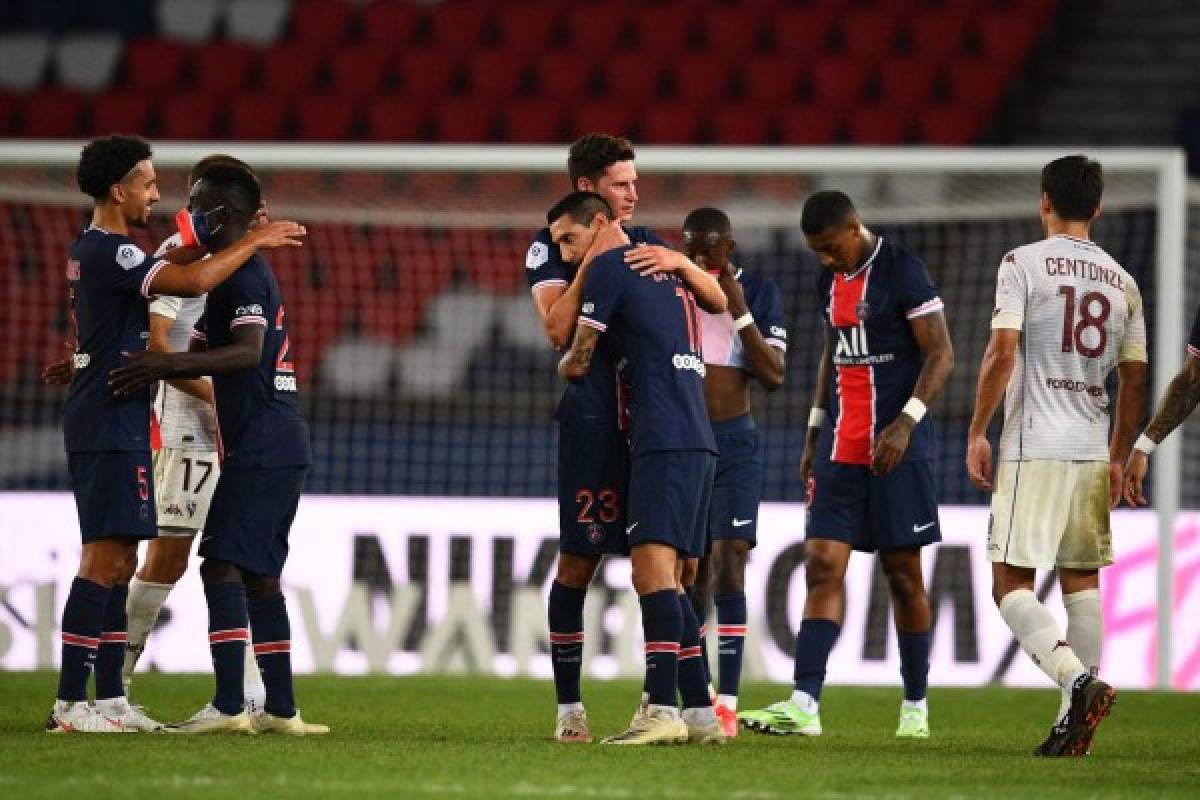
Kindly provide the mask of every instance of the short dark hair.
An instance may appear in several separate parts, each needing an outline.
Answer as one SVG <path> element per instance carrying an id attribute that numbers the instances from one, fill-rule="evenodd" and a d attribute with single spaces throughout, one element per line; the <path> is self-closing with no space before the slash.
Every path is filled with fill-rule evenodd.
<path id="1" fill-rule="evenodd" d="M 716 233 L 726 236 L 732 236 L 732 226 L 729 218 L 725 212 L 713 207 L 702 207 L 692 211 L 686 216 L 682 229 L 708 233 Z"/>
<path id="2" fill-rule="evenodd" d="M 588 225 L 597 213 L 603 213 L 608 220 L 613 220 L 615 215 L 611 207 L 605 199 L 597 193 L 588 191 L 574 191 L 565 196 L 553 206 L 547 214 L 547 224 L 552 224 L 565 215 L 570 216 L 573 221 L 582 225 Z"/>
<path id="3" fill-rule="evenodd" d="M 567 163 L 568 174 L 572 187 L 577 186 L 578 178 L 587 178 L 593 182 L 597 181 L 607 168 L 619 161 L 634 160 L 635 154 L 633 144 L 626 138 L 600 133 L 589 133 L 576 140 L 570 147 Z"/>
<path id="4" fill-rule="evenodd" d="M 188 174 L 188 189 L 201 179 L 210 168 L 218 166 L 226 166 L 241 169 L 255 176 L 254 170 L 249 165 L 237 158 L 226 154 L 211 154 L 204 157 L 194 164 Z"/>
<path id="5" fill-rule="evenodd" d="M 113 135 L 91 141 L 82 149 L 77 167 L 77 182 L 81 191 L 98 201 L 104 199 L 113 185 L 119 183 L 142 161 L 152 157 L 151 147 L 146 141 L 136 136 Z"/>
<path id="6" fill-rule="evenodd" d="M 1061 218 L 1068 221 L 1090 221 L 1095 215 L 1100 204 L 1104 188 L 1104 174 L 1102 164 L 1084 155 L 1070 155 L 1052 161 L 1045 165 L 1041 174 L 1041 190 L 1048 198 L 1053 211 Z"/>
<path id="7" fill-rule="evenodd" d="M 223 193 L 237 208 L 244 215 L 253 215 L 261 205 L 261 189 L 257 178 L 245 169 L 229 165 L 216 165 L 205 170 L 199 179 Z"/>
<path id="8" fill-rule="evenodd" d="M 856 210 L 851 200 L 845 193 L 835 190 L 823 190 L 815 193 L 806 200 L 802 211 L 801 228 L 805 235 L 814 236 L 826 231 L 833 227 L 846 223 L 852 215 L 856 214 Z"/>

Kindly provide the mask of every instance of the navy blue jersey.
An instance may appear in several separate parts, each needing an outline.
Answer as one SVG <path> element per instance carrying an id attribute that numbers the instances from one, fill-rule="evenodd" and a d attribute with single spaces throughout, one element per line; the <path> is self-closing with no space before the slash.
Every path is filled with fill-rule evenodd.
<path id="1" fill-rule="evenodd" d="M 227 280 L 209 293 L 205 313 L 197 323 L 195 336 L 203 340 L 210 350 L 233 344 L 233 329 L 242 325 L 260 325 L 266 328 L 260 361 L 256 369 L 213 375 L 214 398 L 218 423 L 218 445 L 225 463 L 240 466 L 267 467 L 304 466 L 311 461 L 308 429 L 300 408 L 282 297 L 276 278 L 263 257 L 255 254 Z"/>
<path id="2" fill-rule="evenodd" d="M 570 383 L 565 390 L 558 406 L 556 417 L 559 421 L 579 420 L 596 421 L 617 420 L 619 407 L 615 365 L 617 361 L 608 342 L 603 340 L 597 347 L 589 374 L 581 381 Z M 561 260 L 559 247 L 552 242 L 548 228 L 543 228 L 537 234 L 527 253 L 526 260 L 526 278 L 532 290 L 543 286 L 567 286 L 574 278 L 578 268 Z M 624 228 L 626 233 L 634 244 L 648 244 L 665 245 L 664 241 L 648 228 L 636 226 Z"/>
<path id="3" fill-rule="evenodd" d="M 148 256 L 127 236 L 109 233 L 97 228 L 88 228 L 71 245 L 67 270 L 76 340 L 75 368 L 64 412 L 64 437 L 67 452 L 87 452 L 149 450 L 151 394 L 149 387 L 127 397 L 115 398 L 108 387 L 109 372 L 127 363 L 120 353 L 145 351 L 148 340 L 147 297 L 150 283 L 163 262 Z"/>
<path id="4" fill-rule="evenodd" d="M 690 291 L 674 274 L 643 275 L 625 265 L 624 256 L 631 246 L 622 246 L 600 254 L 593 262 L 584 284 L 580 322 L 601 332 L 624 362 L 623 373 L 630 383 L 630 448 L 634 458 L 649 452 L 681 450 L 705 450 L 717 453 L 703 393 L 704 362 L 701 353 L 701 334 L 695 299 Z"/>
<path id="5" fill-rule="evenodd" d="M 910 328 L 910 320 L 942 310 L 943 304 L 923 262 L 897 245 L 879 238 L 870 259 L 853 274 L 836 274 L 826 268 L 819 271 L 816 292 L 828 325 L 833 348 L 832 359 L 834 372 L 829 383 L 829 409 L 834 428 L 830 457 L 835 463 L 870 464 L 873 437 L 897 417 L 912 394 L 924 360 Z M 914 428 L 904 460 L 934 459 L 934 430 L 929 414 Z"/>
<path id="6" fill-rule="evenodd" d="M 779 289 L 769 279 L 743 269 L 736 269 L 735 278 L 742 286 L 748 307 L 762 335 L 769 345 L 786 353 L 787 347 L 787 324 L 784 317 L 782 299 Z M 711 314 L 700 310 L 700 316 L 703 334 L 703 356 L 706 364 L 736 367 L 746 369 L 747 365 L 745 350 L 731 313 Z"/>

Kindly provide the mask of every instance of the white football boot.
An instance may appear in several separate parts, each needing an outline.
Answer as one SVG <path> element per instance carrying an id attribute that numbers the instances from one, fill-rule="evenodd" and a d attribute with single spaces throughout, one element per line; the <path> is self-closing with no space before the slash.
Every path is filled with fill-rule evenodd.
<path id="1" fill-rule="evenodd" d="M 56 700 L 45 724 L 45 730 L 49 733 L 123 733 L 127 730 L 117 720 L 106 717 L 100 713 L 86 701 L 71 702 Z"/>
<path id="2" fill-rule="evenodd" d="M 160 732 L 164 726 L 144 713 L 144 709 L 138 705 L 130 704 L 127 698 L 125 696 L 96 701 L 95 708 L 102 716 L 118 721 L 127 732 Z"/>
<path id="3" fill-rule="evenodd" d="M 202 734 L 219 733 L 254 734 L 258 732 L 252 724 L 249 716 L 244 710 L 234 715 L 223 714 L 210 703 L 203 708 L 186 721 L 164 726 L 163 730 L 168 733 L 179 734 Z"/>

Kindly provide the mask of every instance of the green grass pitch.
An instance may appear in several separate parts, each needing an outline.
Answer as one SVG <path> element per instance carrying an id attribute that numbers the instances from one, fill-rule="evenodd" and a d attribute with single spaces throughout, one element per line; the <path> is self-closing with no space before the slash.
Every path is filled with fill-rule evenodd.
<path id="1" fill-rule="evenodd" d="M 305 717 L 332 725 L 331 736 L 306 738 L 47 735 L 40 730 L 56 686 L 53 673 L 0 673 L 0 797 L 22 800 L 49 797 L 414 798 L 592 798 L 607 799 L 770 800 L 774 798 L 1200 797 L 1200 696 L 1122 692 L 1087 759 L 1037 760 L 1028 754 L 1044 734 L 1057 700 L 1052 690 L 938 689 L 930 693 L 932 738 L 924 743 L 893 739 L 899 700 L 898 689 L 829 687 L 823 699 L 824 736 L 818 739 L 764 737 L 745 732 L 725 747 L 623 748 L 552 743 L 553 693 L 547 682 L 467 677 L 302 677 L 297 692 Z M 211 693 L 210 676 L 147 674 L 134 683 L 138 698 L 158 719 L 177 721 L 198 709 Z M 629 682 L 590 682 L 584 686 L 594 733 L 613 733 L 628 722 L 639 687 Z M 745 690 L 742 703 L 750 708 L 782 698 L 786 688 L 756 685 Z"/>

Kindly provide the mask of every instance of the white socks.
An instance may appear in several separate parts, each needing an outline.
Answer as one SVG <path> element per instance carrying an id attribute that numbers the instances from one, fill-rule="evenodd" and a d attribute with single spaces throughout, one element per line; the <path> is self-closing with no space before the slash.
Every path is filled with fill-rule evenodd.
<path id="1" fill-rule="evenodd" d="M 730 695 L 718 694 L 715 701 L 733 711 L 737 710 L 738 696 L 734 695 Z"/>
<path id="2" fill-rule="evenodd" d="M 927 715 L 928 711 L 927 698 L 923 698 L 916 701 L 902 700 L 902 710 L 913 709 L 917 710 Z"/>
<path id="3" fill-rule="evenodd" d="M 701 726 L 709 726 L 717 724 L 717 718 L 714 710 L 712 706 L 707 707 L 689 708 L 684 709 L 682 713 L 683 721 L 690 726 L 696 727 Z"/>
<path id="4" fill-rule="evenodd" d="M 175 584 L 162 584 L 143 581 L 136 576 L 130 581 L 127 598 L 127 639 L 129 652 L 133 654 L 134 664 L 139 656 L 169 594 Z M 127 664 L 131 671 L 133 664 Z"/>
<path id="5" fill-rule="evenodd" d="M 791 699 L 793 703 L 806 713 L 811 714 L 817 714 L 819 709 L 819 703 L 806 692 L 799 690 L 794 690 Z"/>
<path id="6" fill-rule="evenodd" d="M 585 710 L 582 702 L 577 702 L 573 703 L 557 704 L 557 718 L 560 719 L 569 714 L 576 712 L 582 712 Z"/>
<path id="7" fill-rule="evenodd" d="M 1025 651 L 1039 668 L 1059 686 L 1068 692 L 1076 679 L 1087 671 L 1069 644 L 1060 634 L 1056 622 L 1049 612 L 1038 600 L 1033 591 L 1026 589 L 1017 589 L 1004 596 L 999 605 L 1000 613 Z"/>
<path id="8" fill-rule="evenodd" d="M 1103 649 L 1103 623 L 1099 589 L 1089 589 L 1063 596 L 1063 601 L 1068 620 L 1066 635 L 1072 649 L 1083 665 L 1094 675 L 1098 673 Z M 1061 722 L 1069 710 L 1071 694 L 1069 689 L 1064 689 L 1056 722 Z"/>

